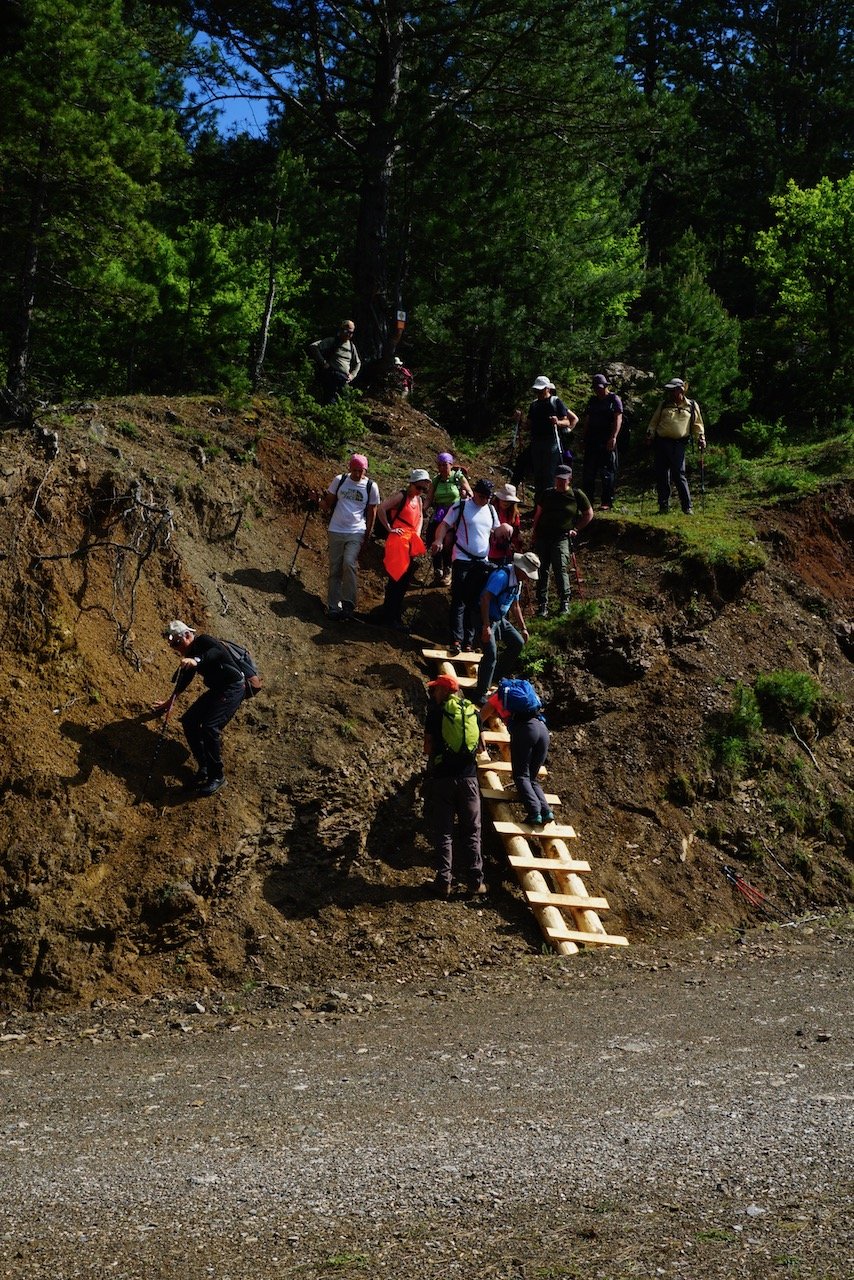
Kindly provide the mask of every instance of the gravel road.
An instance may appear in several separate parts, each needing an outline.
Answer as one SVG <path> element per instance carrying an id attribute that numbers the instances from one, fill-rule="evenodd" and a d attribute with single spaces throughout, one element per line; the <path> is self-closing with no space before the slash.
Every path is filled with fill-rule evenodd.
<path id="1" fill-rule="evenodd" d="M 270 987 L 238 998 L 209 992 L 139 1004 L 106 1005 L 70 1016 L 10 1016 L 0 1027 L 2 1122 L 0 1277 L 263 1280 L 267 1277 L 537 1278 L 722 1277 L 850 1278 L 854 1273 L 850 1210 L 854 1084 L 851 1011 L 852 927 L 838 922 L 761 932 L 739 943 L 709 943 L 572 958 L 534 957 L 510 971 L 452 975 L 428 989 L 405 985 L 314 992 Z"/>

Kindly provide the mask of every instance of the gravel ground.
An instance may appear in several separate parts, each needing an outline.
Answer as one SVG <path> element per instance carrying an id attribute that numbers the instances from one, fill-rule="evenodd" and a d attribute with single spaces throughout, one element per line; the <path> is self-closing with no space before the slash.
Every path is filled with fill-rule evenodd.
<path id="1" fill-rule="evenodd" d="M 3 1162 L 0 1276 L 20 1278 L 311 1277 L 576 1277 L 849 1277 L 854 1273 L 850 1207 L 854 1086 L 851 1013 L 852 929 L 838 923 L 759 933 L 745 941 L 559 960 L 543 957 L 511 971 L 451 978 L 428 990 L 396 986 L 315 992 L 269 988 L 233 1002 L 212 994 L 93 1009 L 74 1016 L 8 1018 L 0 1034 Z"/>

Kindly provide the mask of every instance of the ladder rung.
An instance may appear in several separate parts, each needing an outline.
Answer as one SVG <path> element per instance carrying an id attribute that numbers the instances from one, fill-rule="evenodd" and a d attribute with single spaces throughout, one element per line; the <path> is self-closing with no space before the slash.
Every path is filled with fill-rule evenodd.
<path id="1" fill-rule="evenodd" d="M 495 830 L 501 834 L 516 835 L 528 838 L 543 839 L 572 839 L 577 838 L 574 828 L 568 825 L 551 823 L 543 827 L 533 827 L 528 824 L 524 824 L 498 820 L 493 823 Z"/>
<path id="2" fill-rule="evenodd" d="M 515 788 L 508 788 L 503 790 L 486 788 L 481 788 L 481 794 L 483 798 L 492 801 L 505 801 L 511 803 L 522 803 L 521 797 L 517 793 Z M 551 806 L 558 806 L 562 804 L 560 797 L 556 794 L 544 793 L 546 798 L 547 803 Z"/>
<path id="3" fill-rule="evenodd" d="M 528 857 L 512 855 L 508 855 L 509 863 L 516 869 L 525 870 L 529 869 L 546 870 L 550 872 L 573 873 L 590 872 L 590 863 L 582 860 L 561 862 L 556 859 L 541 857 Z"/>
<path id="4" fill-rule="evenodd" d="M 585 897 L 578 895 L 558 893 L 532 891 L 526 893 L 527 900 L 533 905 L 551 905 L 559 907 L 598 911 L 609 909 L 609 904 L 607 899 L 603 897 Z"/>
<path id="5" fill-rule="evenodd" d="M 592 945 L 604 945 L 629 946 L 628 940 L 624 937 L 616 935 L 600 934 L 578 930 L 549 928 L 544 931 L 551 941 L 567 941 Z"/>

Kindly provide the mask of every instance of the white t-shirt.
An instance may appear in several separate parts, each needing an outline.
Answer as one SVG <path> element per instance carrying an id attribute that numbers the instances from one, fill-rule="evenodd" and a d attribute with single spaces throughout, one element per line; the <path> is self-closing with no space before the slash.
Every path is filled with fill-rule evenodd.
<path id="1" fill-rule="evenodd" d="M 488 554 L 491 531 L 499 521 L 494 507 L 489 503 L 481 506 L 472 498 L 462 500 L 451 508 L 447 517 L 449 524 L 455 531 L 456 539 L 453 551 L 453 559 L 467 559 L 486 560 Z"/>
<path id="2" fill-rule="evenodd" d="M 340 534 L 364 534 L 366 530 L 366 510 L 368 505 L 378 505 L 380 498 L 377 483 L 363 476 L 359 481 L 353 481 L 347 473 L 337 475 L 330 484 L 327 492 L 338 497 L 328 527 L 330 532 Z"/>

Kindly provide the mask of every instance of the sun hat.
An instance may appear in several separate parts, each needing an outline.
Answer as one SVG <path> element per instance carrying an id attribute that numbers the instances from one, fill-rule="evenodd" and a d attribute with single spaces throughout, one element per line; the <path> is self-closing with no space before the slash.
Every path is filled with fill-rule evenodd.
<path id="1" fill-rule="evenodd" d="M 535 553 L 529 552 L 527 553 L 519 553 L 513 556 L 513 565 L 515 569 L 522 572 L 529 578 L 536 581 L 539 577 L 540 559 Z"/>
<path id="2" fill-rule="evenodd" d="M 492 496 L 494 489 L 494 485 L 492 481 L 486 478 L 481 478 L 476 481 L 473 492 L 488 496 Z"/>
<path id="3" fill-rule="evenodd" d="M 423 469 L 413 469 L 410 474 L 409 479 L 409 484 L 426 483 L 430 483 L 430 477 L 428 472 Z"/>
<path id="4" fill-rule="evenodd" d="M 535 380 L 531 388 L 534 391 L 538 392 L 548 388 L 552 385 L 550 379 L 544 375 L 540 375 Z"/>
<path id="5" fill-rule="evenodd" d="M 453 463 L 454 459 L 454 454 L 447 452 L 440 452 L 437 456 L 436 460 L 438 464 L 447 463 Z"/>
<path id="6" fill-rule="evenodd" d="M 674 389 L 680 389 L 684 390 L 685 386 L 685 382 L 681 379 L 675 378 L 665 384 L 665 389 L 671 390 Z"/>
<path id="7" fill-rule="evenodd" d="M 447 689 L 450 693 L 458 692 L 460 688 L 459 682 L 455 676 L 443 674 L 427 684 L 428 689 L 439 688 Z"/>
<path id="8" fill-rule="evenodd" d="M 195 629 L 189 626 L 185 622 L 176 619 L 169 622 L 163 632 L 164 638 L 169 639 L 181 638 L 188 632 L 195 634 Z"/>
<path id="9" fill-rule="evenodd" d="M 496 500 L 512 503 L 519 503 L 520 501 L 516 491 L 516 487 L 510 483 L 506 483 L 503 487 L 494 491 L 492 496 Z"/>
<path id="10" fill-rule="evenodd" d="M 350 458 L 350 465 L 354 464 L 361 467 L 365 470 L 368 470 L 369 465 L 367 456 L 357 453 L 353 453 Z"/>

